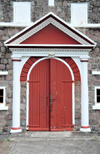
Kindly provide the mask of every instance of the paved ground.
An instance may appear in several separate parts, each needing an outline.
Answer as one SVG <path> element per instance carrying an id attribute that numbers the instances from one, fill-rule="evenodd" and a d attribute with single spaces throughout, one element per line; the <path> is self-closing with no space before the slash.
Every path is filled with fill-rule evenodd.
<path id="1" fill-rule="evenodd" d="M 89 133 L 75 132 L 29 132 L 25 131 L 25 132 L 17 134 L 13 134 L 9 135 L 9 134 L 0 135 L 0 154 L 100 154 L 100 135 L 95 133 L 93 134 Z M 6 141 L 9 140 L 10 137 L 10 141 Z M 5 139 L 7 140 L 4 140 Z"/>

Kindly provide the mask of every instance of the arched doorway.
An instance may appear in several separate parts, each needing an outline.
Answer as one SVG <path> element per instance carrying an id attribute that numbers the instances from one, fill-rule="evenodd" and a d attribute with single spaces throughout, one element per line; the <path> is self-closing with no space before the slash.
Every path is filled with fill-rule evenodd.
<path id="1" fill-rule="evenodd" d="M 30 73 L 29 80 L 29 117 L 29 121 L 28 130 L 52 131 L 72 130 L 73 125 L 72 122 L 72 116 L 73 118 L 72 111 L 72 82 L 73 82 L 70 70 L 69 69 L 65 64 L 58 60 L 54 59 L 47 59 L 41 61 L 34 66 Z"/>

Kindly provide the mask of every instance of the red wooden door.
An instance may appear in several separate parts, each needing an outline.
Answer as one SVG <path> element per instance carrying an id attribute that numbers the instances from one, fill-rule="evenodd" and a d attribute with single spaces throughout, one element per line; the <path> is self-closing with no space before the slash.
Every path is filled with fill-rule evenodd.
<path id="1" fill-rule="evenodd" d="M 40 131 L 44 130 L 44 131 L 48 130 L 53 131 L 72 130 L 72 80 L 70 72 L 68 68 L 61 62 L 57 60 L 51 59 L 49 60 L 45 60 L 38 63 L 32 70 L 30 74 L 29 83 L 29 130 L 40 130 Z"/>
<path id="2" fill-rule="evenodd" d="M 29 81 L 29 126 L 29 130 L 36 130 L 45 131 L 49 130 L 49 60 L 45 60 L 40 62 L 39 62 L 32 70 L 30 74 Z"/>
<path id="3" fill-rule="evenodd" d="M 53 131 L 59 131 L 68 130 L 72 130 L 72 81 L 71 74 L 68 68 L 65 64 L 60 61 L 52 59 L 51 58 L 50 67 L 50 97 L 51 95 L 50 108 L 51 112 L 50 113 L 50 130 Z"/>

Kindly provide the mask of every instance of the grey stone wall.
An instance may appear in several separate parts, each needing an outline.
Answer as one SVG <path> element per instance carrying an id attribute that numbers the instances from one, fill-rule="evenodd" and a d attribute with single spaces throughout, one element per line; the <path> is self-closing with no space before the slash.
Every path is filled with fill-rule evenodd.
<path id="1" fill-rule="evenodd" d="M 20 28 L 0 27 L 0 71 L 8 71 L 8 75 L 6 76 L 3 75 L 2 77 L 0 74 L 0 86 L 5 86 L 6 88 L 6 104 L 8 107 L 8 111 L 0 111 L 0 132 L 5 131 L 10 131 L 10 130 L 12 123 L 12 103 L 13 87 L 13 64 L 11 58 L 11 51 L 7 49 L 4 45 L 4 41 L 11 37 L 12 36 L 16 33 L 17 33 L 23 29 L 21 28 Z"/>
<path id="2" fill-rule="evenodd" d="M 6 103 L 9 107 L 8 111 L 0 111 L 0 132 L 4 131 L 8 131 L 11 129 L 12 121 L 12 101 L 13 85 L 12 80 L 13 82 L 13 67 L 11 59 L 11 51 L 5 48 L 3 42 L 15 34 L 22 30 L 22 28 L 1 27 L 0 28 L 0 72 L 1 70 L 5 71 L 9 71 L 7 76 L 0 76 L 0 86 L 6 86 Z M 55 7 L 48 7 L 48 0 L 27 0 L 31 2 L 31 19 L 33 22 L 37 20 L 43 16 L 44 15 L 51 11 L 63 19 L 67 22 L 70 22 L 70 16 L 71 12 L 70 11 L 70 7 L 72 2 L 88 2 L 89 7 L 88 14 L 88 19 L 89 23 L 100 23 L 100 7 L 99 9 L 100 4 L 100 0 L 78 0 L 80 1 L 74 0 L 55 0 Z M 90 125 L 93 131 L 94 130 L 100 131 L 100 111 L 96 110 L 93 110 L 92 107 L 94 104 L 94 87 L 96 86 L 100 86 L 100 76 L 98 75 L 92 75 L 92 70 L 99 70 L 100 72 L 100 29 L 80 28 L 77 29 L 80 31 L 96 42 L 97 42 L 97 46 L 94 50 L 89 53 L 90 56 L 88 66 L 88 74 L 89 94 L 89 107 Z M 11 0 L 1 0 L 0 3 L 0 22 L 12 22 L 13 20 L 13 1 Z M 79 130 L 81 123 L 81 83 L 76 81 L 75 86 L 75 126 L 74 130 Z M 21 83 L 21 111 L 20 109 L 21 115 L 21 126 L 24 130 L 25 129 L 26 125 L 26 83 Z"/>

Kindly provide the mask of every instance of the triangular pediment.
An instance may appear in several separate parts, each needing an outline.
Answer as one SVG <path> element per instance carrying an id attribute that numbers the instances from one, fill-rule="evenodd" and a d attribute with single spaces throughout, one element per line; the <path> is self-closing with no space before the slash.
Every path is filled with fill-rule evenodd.
<path id="1" fill-rule="evenodd" d="M 74 28 L 70 26 L 64 21 L 58 17 L 54 14 L 50 12 L 45 16 L 43 17 L 39 20 L 34 23 L 29 27 L 26 28 L 17 34 L 6 41 L 4 42 L 6 46 L 10 47 L 13 46 L 20 46 L 25 45 L 27 46 L 34 45 L 32 46 L 40 44 L 46 46 L 44 45 L 48 45 L 47 44 L 52 46 L 53 45 L 73 45 L 91 46 L 95 46 L 96 44 L 96 43 L 80 32 Z"/>
<path id="2" fill-rule="evenodd" d="M 62 31 L 53 25 L 51 24 L 48 25 L 39 31 L 28 38 L 22 42 L 20 43 L 23 44 L 80 44 L 80 43 L 68 35 L 66 34 Z"/>

